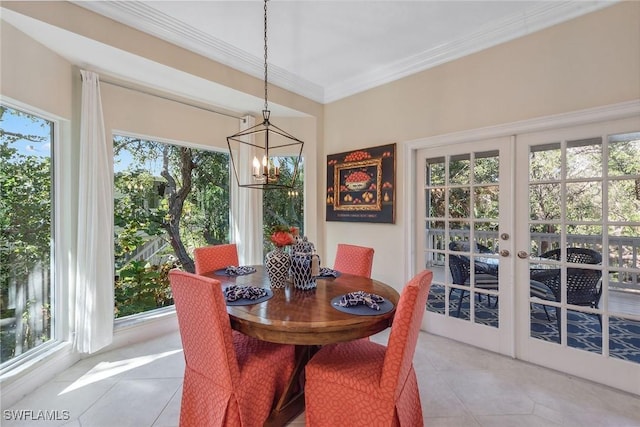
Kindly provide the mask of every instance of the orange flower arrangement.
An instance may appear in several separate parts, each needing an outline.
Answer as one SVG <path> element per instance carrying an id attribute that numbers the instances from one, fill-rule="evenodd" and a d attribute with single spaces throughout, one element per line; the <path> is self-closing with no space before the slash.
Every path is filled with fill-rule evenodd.
<path id="1" fill-rule="evenodd" d="M 270 238 L 274 245 L 278 247 L 282 247 L 293 244 L 295 240 L 294 236 L 299 236 L 299 231 L 298 227 L 292 227 L 281 225 L 277 225 L 271 228 L 272 233 Z"/>

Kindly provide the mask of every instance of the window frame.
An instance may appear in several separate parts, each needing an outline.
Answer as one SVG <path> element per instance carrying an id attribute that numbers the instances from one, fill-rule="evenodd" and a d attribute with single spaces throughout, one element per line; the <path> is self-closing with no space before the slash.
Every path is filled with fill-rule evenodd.
<path id="1" fill-rule="evenodd" d="M 64 150 L 63 146 L 67 146 L 70 139 L 70 121 L 41 109 L 3 95 L 2 104 L 7 107 L 39 118 L 51 122 L 51 147 L 50 151 L 51 167 L 51 200 L 50 275 L 51 325 L 51 336 L 49 340 L 3 363 L 0 369 L 0 377 L 4 377 L 8 373 L 13 373 L 43 357 L 58 347 L 62 343 L 69 340 L 69 320 L 63 313 L 70 313 L 69 306 L 70 285 L 63 288 L 62 283 L 74 283 L 67 278 L 71 264 L 62 255 L 72 244 L 71 239 L 65 238 L 62 219 L 72 214 L 72 208 L 69 203 L 62 203 L 59 198 L 64 194 L 63 183 L 69 176 L 69 171 L 66 172 L 62 161 Z"/>

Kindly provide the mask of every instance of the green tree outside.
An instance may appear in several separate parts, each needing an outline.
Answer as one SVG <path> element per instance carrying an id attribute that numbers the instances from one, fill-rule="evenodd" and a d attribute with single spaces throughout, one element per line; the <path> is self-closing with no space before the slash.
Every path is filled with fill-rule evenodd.
<path id="1" fill-rule="evenodd" d="M 0 302 L 1 325 L 0 329 L 1 353 L 0 362 L 5 362 L 51 339 L 51 284 L 50 275 L 52 228 L 52 182 L 50 142 L 54 126 L 51 122 L 2 105 L 0 109 Z M 27 124 L 31 132 L 19 128 L 20 124 Z"/>

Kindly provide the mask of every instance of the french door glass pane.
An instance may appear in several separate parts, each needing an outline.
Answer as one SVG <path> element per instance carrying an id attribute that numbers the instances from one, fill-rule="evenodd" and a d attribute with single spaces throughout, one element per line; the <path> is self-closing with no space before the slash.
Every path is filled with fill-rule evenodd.
<path id="1" fill-rule="evenodd" d="M 530 217 L 531 220 L 542 220 L 546 221 L 553 220 L 559 220 L 561 213 L 561 187 L 559 183 L 551 183 L 549 184 L 530 184 L 529 189 L 529 195 Z"/>
<path id="2" fill-rule="evenodd" d="M 445 162 L 444 157 L 439 157 L 426 160 L 425 177 L 425 185 L 433 185 L 431 186 L 444 185 L 445 183 Z"/>
<path id="3" fill-rule="evenodd" d="M 470 207 L 471 205 L 470 190 L 468 187 L 450 188 L 449 191 L 448 213 L 451 218 L 469 218 L 471 213 Z"/>
<path id="4" fill-rule="evenodd" d="M 470 171 L 471 169 L 470 154 L 464 154 L 451 157 L 449 164 L 449 183 L 453 185 L 457 184 L 462 185 L 466 185 L 470 183 Z"/>
<path id="5" fill-rule="evenodd" d="M 566 216 L 568 221 L 600 221 L 602 218 L 602 183 L 598 181 L 585 181 L 583 182 L 572 182 L 566 184 Z"/>
<path id="6" fill-rule="evenodd" d="M 498 204 L 499 200 L 499 188 L 496 184 L 495 186 L 488 186 L 476 187 L 474 190 L 475 194 L 474 199 L 474 218 L 483 218 L 494 219 L 498 218 L 499 208 Z"/>
<path id="7" fill-rule="evenodd" d="M 498 236 L 499 226 L 497 215 L 495 221 L 479 222 L 475 222 L 474 226 L 475 230 L 475 236 L 476 244 L 484 246 L 489 252 L 483 254 L 483 256 L 495 256 L 497 260 L 497 254 L 499 247 L 499 240 Z M 482 253 L 484 251 L 477 251 Z"/>
<path id="8" fill-rule="evenodd" d="M 432 188 L 428 191 L 428 195 L 425 199 L 427 203 L 426 210 L 428 216 L 433 217 L 445 217 L 445 192 L 444 188 L 436 188 Z"/>
<path id="9" fill-rule="evenodd" d="M 530 224 L 530 245 L 529 252 L 532 256 L 536 257 L 546 252 L 560 247 L 560 238 L 559 231 L 561 227 L 559 223 L 543 223 L 539 224 Z"/>
<path id="10" fill-rule="evenodd" d="M 561 176 L 561 170 L 560 166 L 561 156 L 560 143 L 549 143 L 551 144 L 539 145 L 531 148 L 529 159 L 529 170 L 530 182 L 554 180 L 559 180 Z"/>
<path id="11" fill-rule="evenodd" d="M 566 158 L 567 179 L 601 177 L 602 175 L 602 142 L 601 138 L 591 138 L 587 139 L 567 142 Z"/>
<path id="12" fill-rule="evenodd" d="M 634 179 L 622 179 L 610 180 L 608 186 L 608 204 L 610 207 L 608 214 L 609 221 L 614 222 L 619 222 L 640 221 L 640 178 Z"/>
<path id="13" fill-rule="evenodd" d="M 475 153 L 474 178 L 474 183 L 478 184 L 495 183 L 499 183 L 499 157 L 497 151 L 488 151 L 490 152 Z"/>
<path id="14" fill-rule="evenodd" d="M 638 160 L 640 157 L 640 132 L 615 135 L 609 136 L 608 155 L 608 176 L 640 175 L 640 163 Z"/>

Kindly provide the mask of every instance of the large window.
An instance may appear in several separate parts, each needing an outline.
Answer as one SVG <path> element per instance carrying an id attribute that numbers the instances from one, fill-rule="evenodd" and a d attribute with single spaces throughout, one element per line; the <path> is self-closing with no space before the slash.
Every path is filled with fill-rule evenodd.
<path id="1" fill-rule="evenodd" d="M 115 318 L 139 313 L 173 304 L 167 272 L 175 266 L 188 271 L 194 271 L 192 252 L 195 247 L 229 242 L 229 157 L 227 153 L 202 150 L 125 136 L 114 136 L 114 190 L 115 258 Z"/>
<path id="2" fill-rule="evenodd" d="M 293 189 L 287 190 L 269 190 L 263 192 L 263 222 L 264 226 L 263 235 L 263 250 L 265 254 L 272 250 L 274 247 L 270 240 L 271 228 L 275 225 L 285 225 L 298 227 L 301 234 L 304 234 L 304 212 L 303 208 L 304 204 L 303 192 L 304 184 L 304 171 L 303 162 L 300 162 Z M 280 167 L 281 174 L 292 174 L 294 158 L 286 157 L 279 157 Z"/>
<path id="3" fill-rule="evenodd" d="M 52 163 L 53 123 L 23 111 L 0 105 L 0 313 L 1 363 L 6 363 L 52 339 L 53 329 L 53 289 L 52 252 L 53 244 L 52 221 L 53 180 Z"/>

